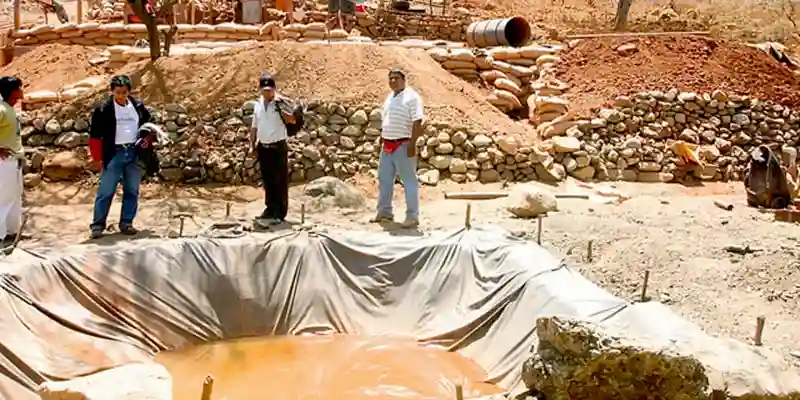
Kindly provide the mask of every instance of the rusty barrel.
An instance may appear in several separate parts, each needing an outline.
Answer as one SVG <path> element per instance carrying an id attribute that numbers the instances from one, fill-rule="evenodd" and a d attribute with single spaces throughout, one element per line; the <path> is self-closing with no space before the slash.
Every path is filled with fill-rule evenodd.
<path id="1" fill-rule="evenodd" d="M 524 18 L 518 17 L 511 17 L 513 18 L 487 20 L 474 22 L 469 25 L 466 32 L 466 40 L 469 45 L 475 47 L 506 46 L 518 47 L 527 44 L 531 37 L 531 29 L 529 24 Z"/>

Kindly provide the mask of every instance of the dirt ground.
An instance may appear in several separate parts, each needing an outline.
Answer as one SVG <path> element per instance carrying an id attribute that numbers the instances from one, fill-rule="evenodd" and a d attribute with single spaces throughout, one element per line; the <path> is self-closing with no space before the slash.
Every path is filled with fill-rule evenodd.
<path id="1" fill-rule="evenodd" d="M 91 65 L 90 60 L 100 54 L 102 50 L 98 47 L 90 47 L 75 45 L 47 44 L 31 48 L 25 52 L 16 56 L 12 63 L 0 68 L 0 75 L 19 76 L 23 81 L 25 90 L 30 92 L 41 90 L 51 90 L 56 91 L 67 85 L 73 84 L 90 76 L 107 75 L 106 67 L 99 65 Z"/>
<path id="2" fill-rule="evenodd" d="M 587 277 L 618 296 L 633 300 L 639 298 L 644 271 L 651 270 L 648 295 L 677 309 L 681 314 L 713 333 L 751 342 L 757 316 L 766 316 L 765 344 L 775 348 L 800 367 L 800 360 L 789 355 L 800 350 L 792 337 L 800 328 L 800 225 L 771 221 L 771 215 L 746 207 L 740 184 L 716 184 L 692 188 L 675 185 L 617 183 L 616 188 L 632 198 L 620 204 L 604 204 L 591 200 L 572 199 L 560 200 L 559 211 L 544 219 L 543 240 L 544 246 L 563 256 Z M 168 219 L 169 211 L 189 209 L 202 226 L 224 217 L 226 200 L 232 203 L 232 215 L 245 221 L 260 213 L 263 206 L 260 189 L 253 187 L 185 187 L 178 189 L 146 185 L 136 223 L 141 230 L 140 237 L 164 236 L 178 228 L 178 221 Z M 30 239 L 21 243 L 23 248 L 81 243 L 87 239 L 94 188 L 50 184 L 27 194 Z M 471 185 L 422 187 L 421 232 L 403 231 L 394 226 L 384 227 L 367 223 L 374 211 L 376 188 L 371 178 L 361 177 L 358 184 L 367 199 L 367 208 L 359 211 L 335 209 L 307 211 L 306 222 L 328 230 L 372 230 L 389 229 L 399 234 L 424 234 L 433 230 L 458 228 L 464 225 L 465 201 L 444 200 L 443 192 L 449 190 L 503 190 L 497 185 Z M 505 199 L 472 202 L 473 224 L 494 224 L 535 241 L 537 221 L 514 219 L 504 209 Z M 302 185 L 291 189 L 290 220 L 298 221 L 301 204 L 309 200 L 302 195 Z M 726 246 L 753 246 L 754 254 L 739 255 L 726 250 Z M 395 193 L 396 214 L 399 221 L 404 210 L 399 185 Z M 582 191 L 572 181 L 557 188 L 545 187 L 560 192 Z M 97 242 L 101 245 L 131 238 L 111 234 Z M 722 210 L 713 204 L 714 199 L 734 204 L 733 211 Z M 200 228 L 193 223 L 187 221 L 185 235 L 194 235 Z M 587 244 L 593 240 L 593 260 L 586 260 Z M 118 201 L 113 208 L 109 223 L 115 222 L 119 212 Z"/>
<path id="3" fill-rule="evenodd" d="M 679 37 L 607 38 L 585 39 L 562 55 L 563 62 L 559 67 L 559 77 L 572 86 L 567 95 L 571 101 L 571 108 L 579 115 L 589 114 L 591 110 L 613 101 L 617 95 L 629 95 L 639 91 L 666 90 L 674 88 L 686 91 L 709 92 L 719 89 L 772 101 L 791 107 L 800 106 L 800 79 L 786 66 L 759 49 L 718 39 L 685 36 Z M 635 50 L 621 52 L 617 50 L 624 44 L 635 45 Z"/>

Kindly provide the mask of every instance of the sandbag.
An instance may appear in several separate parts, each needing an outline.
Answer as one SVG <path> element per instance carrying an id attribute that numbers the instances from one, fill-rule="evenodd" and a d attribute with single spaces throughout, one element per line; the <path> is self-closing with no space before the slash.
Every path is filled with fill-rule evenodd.
<path id="1" fill-rule="evenodd" d="M 342 29 L 334 29 L 330 31 L 329 31 L 327 37 L 333 39 L 343 39 L 349 37 L 349 33 L 346 31 Z"/>
<path id="2" fill-rule="evenodd" d="M 99 27 L 99 30 L 107 33 L 116 32 L 121 32 L 125 31 L 125 25 L 121 23 L 111 23 L 107 24 L 104 24 Z"/>
<path id="3" fill-rule="evenodd" d="M 34 27 L 29 30 L 29 34 L 32 35 L 37 35 L 53 32 L 55 28 L 51 25 L 47 24 L 43 24 Z"/>
<path id="4" fill-rule="evenodd" d="M 292 32 L 296 32 L 301 33 L 305 31 L 306 29 L 306 25 L 297 23 L 293 23 L 288 25 L 283 28 L 285 31 Z"/>
<path id="5" fill-rule="evenodd" d="M 55 102 L 59 100 L 59 96 L 58 93 L 50 91 L 37 91 L 33 92 L 25 93 L 24 102 L 29 103 L 36 103 Z"/>
<path id="6" fill-rule="evenodd" d="M 72 23 L 65 23 L 67 24 L 60 25 L 54 28 L 53 32 L 60 34 L 62 34 L 66 32 L 75 31 L 79 31 L 79 30 L 76 24 Z"/>
<path id="7" fill-rule="evenodd" d="M 492 83 L 496 80 L 505 78 L 506 80 L 508 77 L 506 74 L 501 71 L 497 70 L 488 70 L 486 71 L 482 71 L 480 74 L 481 78 L 488 82 Z"/>
<path id="8" fill-rule="evenodd" d="M 514 94 L 510 92 L 505 90 L 495 89 L 492 93 L 499 99 L 504 101 L 507 103 L 512 105 L 513 109 L 521 109 L 522 107 L 519 99 Z"/>
<path id="9" fill-rule="evenodd" d="M 61 38 L 61 37 L 58 33 L 52 32 L 47 32 L 49 33 L 38 34 L 36 35 L 37 39 L 41 42 L 48 42 L 57 40 Z"/>
<path id="10" fill-rule="evenodd" d="M 475 58 L 474 54 L 471 50 L 465 49 L 450 49 L 449 59 L 454 60 L 460 61 L 473 62 Z"/>
<path id="11" fill-rule="evenodd" d="M 210 33 L 215 31 L 214 26 L 209 24 L 197 24 L 195 25 L 188 25 L 192 28 L 189 29 L 190 31 Z"/>
<path id="12" fill-rule="evenodd" d="M 473 62 L 462 61 L 451 59 L 448 60 L 443 62 L 442 65 L 445 69 L 451 70 L 462 69 L 470 69 L 474 70 L 478 68 Z"/>
<path id="13" fill-rule="evenodd" d="M 494 86 L 498 89 L 506 91 L 512 93 L 516 97 L 521 96 L 522 92 L 521 88 L 517 84 L 506 78 L 501 78 L 494 81 Z"/>
<path id="14" fill-rule="evenodd" d="M 83 31 L 79 30 L 75 29 L 77 30 L 72 30 L 60 33 L 60 38 L 70 39 L 83 36 Z"/>
<path id="15" fill-rule="evenodd" d="M 307 24 L 305 27 L 305 31 L 311 31 L 326 32 L 327 30 L 325 23 L 321 22 L 314 22 Z"/>
<path id="16" fill-rule="evenodd" d="M 552 55 L 545 55 L 538 57 L 536 60 L 536 65 L 539 67 L 543 66 L 543 65 L 552 63 L 556 63 L 560 61 L 560 57 Z"/>
<path id="17" fill-rule="evenodd" d="M 223 23 L 212 26 L 214 27 L 214 32 L 218 32 L 233 33 L 237 32 L 237 24 L 229 22 L 225 22 L 227 23 Z"/>
<path id="18" fill-rule="evenodd" d="M 495 48 L 491 49 L 488 53 L 492 56 L 493 59 L 498 60 L 507 60 L 520 58 L 520 53 L 517 49 L 508 47 L 503 47 L 499 48 Z"/>
<path id="19" fill-rule="evenodd" d="M 259 29 L 259 34 L 263 36 L 264 35 L 271 35 L 275 27 L 280 27 L 280 23 L 277 21 L 269 21 L 261 26 Z"/>
<path id="20" fill-rule="evenodd" d="M 535 98 L 535 105 L 536 113 L 539 114 L 553 112 L 557 112 L 566 113 L 569 104 L 568 100 L 559 97 L 537 96 Z"/>
<path id="21" fill-rule="evenodd" d="M 85 22 L 87 23 L 78 24 L 77 27 L 84 32 L 88 32 L 97 30 L 102 26 L 98 23 L 94 22 Z"/>
<path id="22" fill-rule="evenodd" d="M 517 77 L 526 77 L 531 76 L 535 74 L 535 70 L 527 67 L 515 65 L 510 65 L 510 74 Z"/>
<path id="23" fill-rule="evenodd" d="M 511 65 L 505 62 L 496 60 L 493 60 L 492 65 L 492 69 L 496 69 L 501 71 L 507 74 L 513 74 L 513 70 Z"/>
<path id="24" fill-rule="evenodd" d="M 326 38 L 326 34 L 324 31 L 312 30 L 307 30 L 301 35 L 305 38 L 318 39 L 322 39 Z"/>
<path id="25" fill-rule="evenodd" d="M 473 62 L 474 62 L 479 69 L 491 69 L 492 65 L 493 59 L 491 56 L 485 55 L 479 55 L 481 56 L 476 56 Z"/>
<path id="26" fill-rule="evenodd" d="M 479 78 L 479 75 L 477 70 L 473 69 L 456 69 L 454 70 L 449 70 L 450 73 L 457 76 L 462 77 L 474 77 L 475 79 Z"/>
<path id="27" fill-rule="evenodd" d="M 92 92 L 92 89 L 83 87 L 75 88 L 64 90 L 60 92 L 60 101 L 71 101 L 85 94 Z"/>
<path id="28" fill-rule="evenodd" d="M 560 49 L 555 47 L 549 46 L 529 45 L 531 46 L 525 46 L 519 49 L 520 54 L 522 58 L 537 60 L 540 56 L 547 55 L 553 55 L 557 53 Z"/>
<path id="29" fill-rule="evenodd" d="M 91 76 L 72 84 L 68 88 L 93 88 L 101 86 L 106 83 L 106 76 Z"/>
<path id="30" fill-rule="evenodd" d="M 146 34 L 147 32 L 147 27 L 143 24 L 129 24 L 125 26 L 125 31 L 130 33 L 139 34 Z M 178 32 L 180 32 L 180 28 L 178 28 Z"/>
<path id="31" fill-rule="evenodd" d="M 435 47 L 427 50 L 428 55 L 436 61 L 439 62 L 443 62 L 449 60 L 449 54 L 447 49 L 439 47 Z"/>

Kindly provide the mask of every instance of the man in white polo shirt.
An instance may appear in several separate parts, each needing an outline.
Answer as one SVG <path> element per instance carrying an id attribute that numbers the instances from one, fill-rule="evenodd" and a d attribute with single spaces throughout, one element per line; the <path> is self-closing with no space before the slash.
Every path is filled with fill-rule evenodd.
<path id="1" fill-rule="evenodd" d="M 295 123 L 295 116 L 282 110 L 278 103 L 281 99 L 276 91 L 276 82 L 272 74 L 264 73 L 259 77 L 259 88 L 262 93 L 254 107 L 250 141 L 251 152 L 256 150 L 262 178 L 262 183 L 265 193 L 265 208 L 261 215 L 261 219 L 267 219 L 270 224 L 278 224 L 283 222 L 288 212 L 288 185 L 289 181 L 288 162 L 287 128 L 285 123 Z"/>
<path id="2" fill-rule="evenodd" d="M 382 108 L 382 148 L 378 170 L 379 190 L 379 198 L 376 216 L 370 221 L 379 223 L 394 220 L 392 202 L 395 175 L 399 175 L 403 184 L 406 203 L 406 217 L 401 226 L 405 228 L 416 228 L 419 224 L 419 187 L 416 172 L 417 163 L 416 154 L 416 140 L 422 133 L 422 122 L 424 115 L 422 99 L 414 89 L 406 86 L 406 77 L 403 71 L 395 68 L 389 71 L 389 85 L 391 90 Z"/>

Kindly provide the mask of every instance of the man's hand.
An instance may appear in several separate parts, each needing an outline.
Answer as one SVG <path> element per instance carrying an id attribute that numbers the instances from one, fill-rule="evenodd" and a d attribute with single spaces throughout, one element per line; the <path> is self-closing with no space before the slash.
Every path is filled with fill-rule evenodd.
<path id="1" fill-rule="evenodd" d="M 9 150 L 2 148 L 0 148 L 0 160 L 4 160 L 10 156 L 10 154 Z"/>
<path id="2" fill-rule="evenodd" d="M 255 143 L 250 143 L 249 145 L 247 154 L 250 155 L 256 153 L 256 147 Z"/>
<path id="3" fill-rule="evenodd" d="M 416 150 L 417 152 L 416 145 L 416 144 L 410 141 L 409 141 L 407 149 L 407 156 L 410 158 L 412 158 L 416 156 Z"/>

